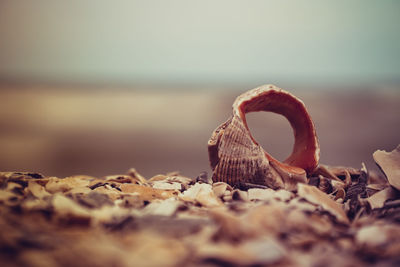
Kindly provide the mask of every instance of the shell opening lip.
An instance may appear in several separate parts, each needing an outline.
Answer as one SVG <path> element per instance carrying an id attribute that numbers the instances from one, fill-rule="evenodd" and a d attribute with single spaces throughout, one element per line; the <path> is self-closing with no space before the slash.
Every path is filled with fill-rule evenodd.
<path id="1" fill-rule="evenodd" d="M 289 122 L 294 132 L 294 138 L 295 140 L 292 152 L 287 159 L 282 162 L 277 160 L 265 151 L 266 157 L 280 166 L 295 173 L 300 173 L 304 170 L 309 173 L 317 167 L 319 159 L 319 147 L 318 140 L 316 136 L 315 128 L 310 116 L 303 102 L 293 95 L 273 85 L 265 85 L 249 91 L 237 97 L 233 105 L 233 110 L 242 120 L 253 142 L 258 145 L 251 133 L 248 127 L 245 115 L 247 113 L 260 111 L 273 112 L 284 116 Z"/>

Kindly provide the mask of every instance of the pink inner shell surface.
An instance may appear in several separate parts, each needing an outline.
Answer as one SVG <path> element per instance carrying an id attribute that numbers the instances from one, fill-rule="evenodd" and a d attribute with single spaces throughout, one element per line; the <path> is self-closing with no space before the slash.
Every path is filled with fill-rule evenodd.
<path id="1" fill-rule="evenodd" d="M 245 114 L 250 112 L 263 111 L 272 112 L 283 115 L 289 122 L 293 128 L 295 141 L 292 153 L 284 162 L 280 162 L 264 151 L 267 158 L 290 172 L 300 174 L 306 172 L 311 172 L 317 167 L 319 159 L 319 146 L 314 125 L 309 115 L 303 102 L 291 94 L 270 84 L 267 88 L 261 87 L 254 90 L 249 94 L 243 94 L 237 98 L 233 105 L 234 112 L 238 112 L 238 116 L 242 119 L 248 131 L 251 138 L 255 144 L 258 144 L 251 134 L 246 121 Z"/>

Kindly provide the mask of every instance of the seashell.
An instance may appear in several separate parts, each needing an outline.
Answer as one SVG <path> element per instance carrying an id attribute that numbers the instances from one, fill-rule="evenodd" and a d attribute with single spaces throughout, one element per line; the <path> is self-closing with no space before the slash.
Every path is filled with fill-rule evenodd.
<path id="1" fill-rule="evenodd" d="M 238 96 L 233 104 L 233 116 L 215 129 L 208 143 L 208 149 L 210 162 L 213 173 L 212 178 L 214 182 L 223 181 L 235 187 L 244 187 L 248 184 L 263 185 L 274 189 L 283 188 L 290 190 L 295 189 L 298 182 L 306 182 L 306 174 L 311 172 L 317 167 L 319 158 L 319 146 L 313 122 L 303 102 L 293 95 L 273 85 L 263 85 Z M 267 111 L 280 114 L 287 118 L 294 131 L 295 142 L 292 153 L 284 162 L 278 161 L 262 148 L 253 138 L 246 122 L 245 114 L 258 111 Z"/>

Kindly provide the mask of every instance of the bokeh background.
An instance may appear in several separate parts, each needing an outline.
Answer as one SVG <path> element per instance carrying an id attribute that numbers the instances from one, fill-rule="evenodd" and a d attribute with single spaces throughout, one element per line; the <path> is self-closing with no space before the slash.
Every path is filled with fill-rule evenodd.
<path id="1" fill-rule="evenodd" d="M 1 0 L 0 9 L 0 171 L 38 171 L 46 175 L 65 176 L 77 174 L 102 175 L 123 173 L 132 166 L 147 177 L 177 170 L 188 176 L 194 176 L 203 171 L 210 171 L 207 152 L 207 141 L 213 130 L 230 116 L 232 103 L 238 94 L 265 83 L 271 83 L 288 90 L 304 100 L 315 122 L 321 146 L 321 163 L 359 167 L 364 161 L 371 170 L 375 168 L 371 155 L 377 149 L 393 150 L 399 142 L 400 122 L 400 2 L 360 0 L 340 1 L 208 1 L 163 0 L 131 1 L 57 1 L 43 0 L 31 1 Z M 273 155 L 282 160 L 290 154 L 293 143 L 292 129 L 283 117 L 270 113 L 254 113 L 247 115 L 252 132 L 261 145 Z"/>

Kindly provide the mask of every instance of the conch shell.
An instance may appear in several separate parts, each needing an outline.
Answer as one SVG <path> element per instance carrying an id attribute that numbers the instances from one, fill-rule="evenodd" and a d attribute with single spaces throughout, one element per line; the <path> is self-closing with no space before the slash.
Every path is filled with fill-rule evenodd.
<path id="1" fill-rule="evenodd" d="M 283 188 L 289 190 L 294 190 L 299 182 L 307 182 L 307 173 L 311 173 L 318 166 L 319 156 L 319 145 L 314 125 L 303 102 L 291 94 L 273 85 L 263 85 L 238 96 L 233 104 L 233 113 L 232 117 L 215 129 L 208 143 L 209 158 L 213 174 L 212 178 L 214 182 L 223 181 L 235 187 L 248 187 L 245 185 L 263 185 L 274 189 Z M 278 161 L 265 151 L 255 140 L 251 134 L 244 114 L 257 111 L 268 111 L 280 114 L 287 118 L 293 128 L 295 141 L 291 155 L 283 162 Z"/>

